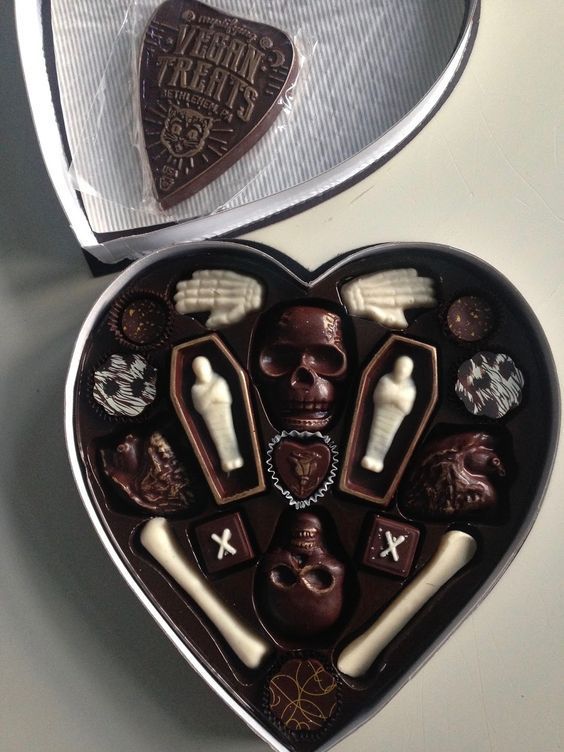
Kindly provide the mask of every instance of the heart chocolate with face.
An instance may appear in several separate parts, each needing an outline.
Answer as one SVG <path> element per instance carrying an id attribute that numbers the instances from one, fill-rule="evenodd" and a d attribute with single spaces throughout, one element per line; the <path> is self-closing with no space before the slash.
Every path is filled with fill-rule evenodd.
<path id="1" fill-rule="evenodd" d="M 328 475 L 332 460 L 331 450 L 327 444 L 321 441 L 306 442 L 287 439 L 283 439 L 273 448 L 272 459 L 274 468 L 281 482 L 290 492 L 294 498 L 301 501 L 313 495 L 323 483 Z"/>
<path id="2" fill-rule="evenodd" d="M 268 129 L 285 105 L 285 99 L 296 78 L 298 70 L 297 57 L 290 38 L 281 30 L 222 12 L 194 0 L 167 0 L 155 12 L 145 32 L 140 63 L 140 98 L 142 125 L 148 160 L 158 201 L 165 210 L 189 197 L 220 175 L 246 153 Z"/>
<path id="3" fill-rule="evenodd" d="M 69 378 L 68 441 L 77 483 L 103 540 L 136 593 L 186 658 L 275 749 L 308 752 L 341 740 L 406 681 L 498 578 L 529 532 L 544 490 L 555 451 L 558 411 L 556 383 L 548 347 L 531 311 L 516 290 L 493 269 L 465 254 L 424 245 L 389 246 L 353 253 L 315 277 L 240 244 L 216 242 L 176 249 L 134 264 L 98 303 L 79 339 Z M 442 303 L 485 291 L 494 302 L 496 319 L 480 339 L 480 353 L 503 353 L 520 370 L 520 398 L 507 413 L 487 416 L 468 410 L 457 395 L 460 367 L 469 360 L 468 344 L 446 327 Z M 138 299 L 140 291 L 171 306 L 171 324 L 142 346 L 144 371 L 151 374 L 151 404 L 135 415 L 103 411 L 97 399 L 95 376 L 105 362 L 129 362 L 138 345 L 120 331 L 124 319 L 110 315 L 118 301 Z M 471 385 L 493 401 L 500 381 L 475 374 Z M 129 405 L 131 384 L 123 382 L 121 399 Z"/>

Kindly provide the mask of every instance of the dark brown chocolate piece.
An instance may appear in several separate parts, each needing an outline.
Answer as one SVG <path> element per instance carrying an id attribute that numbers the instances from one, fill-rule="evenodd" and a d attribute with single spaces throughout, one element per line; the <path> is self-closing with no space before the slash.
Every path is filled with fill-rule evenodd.
<path id="1" fill-rule="evenodd" d="M 412 565 L 420 535 L 419 530 L 411 525 L 375 515 L 362 561 L 366 566 L 392 574 L 404 577 L 408 575 Z"/>
<path id="2" fill-rule="evenodd" d="M 303 638 L 326 631 L 337 622 L 342 610 L 344 594 L 345 566 L 327 548 L 320 519 L 314 513 L 302 512 L 290 512 L 290 517 L 283 518 L 274 540 L 274 546 L 262 559 L 257 579 L 259 595 L 262 602 L 265 621 L 284 634 Z"/>
<path id="3" fill-rule="evenodd" d="M 510 357 L 502 353 L 480 352 L 462 364 L 458 370 L 458 377 L 455 387 L 456 394 L 461 400 L 468 411 L 474 415 L 498 419 L 521 403 L 524 381 L 523 374 Z"/>
<path id="4" fill-rule="evenodd" d="M 148 439 L 132 434 L 126 435 L 115 448 L 103 448 L 100 452 L 104 473 L 127 497 L 130 501 L 149 512 L 161 514 L 188 512 L 194 500 L 188 478 L 166 439 L 158 432 L 153 432 Z"/>
<path id="5" fill-rule="evenodd" d="M 328 445 L 320 440 L 305 442 L 284 438 L 273 448 L 272 459 L 274 468 L 280 480 L 289 490 L 294 498 L 301 500 L 308 498 L 320 487 L 329 472 L 332 460 L 332 454 Z"/>
<path id="6" fill-rule="evenodd" d="M 315 306 L 295 305 L 273 314 L 269 311 L 262 321 L 258 344 L 258 370 L 257 375 L 261 385 L 261 395 L 273 424 L 278 428 L 303 431 L 318 431 L 326 429 L 338 414 L 344 394 L 344 385 L 348 370 L 348 356 L 341 317 L 327 309 Z"/>
<path id="7" fill-rule="evenodd" d="M 208 573 L 213 574 L 226 570 L 253 559 L 254 553 L 243 521 L 239 513 L 233 513 L 218 517 L 195 528 L 195 533 L 203 559 L 205 569 Z"/>
<path id="8" fill-rule="evenodd" d="M 167 0 L 157 10 L 146 29 L 140 61 L 140 101 L 144 137 L 156 195 L 162 207 L 167 209 L 192 195 L 216 178 L 245 154 L 264 134 L 283 109 L 286 93 L 294 83 L 299 68 L 291 40 L 281 31 L 270 26 L 229 15 L 195 0 Z"/>
<path id="9" fill-rule="evenodd" d="M 496 486 L 500 478 L 504 477 L 506 472 L 497 450 L 497 442 L 490 434 L 479 432 L 465 432 L 432 441 L 425 445 L 421 455 L 416 461 L 415 468 L 408 480 L 405 508 L 409 513 L 423 518 L 440 519 L 459 519 L 470 513 L 485 511 L 495 506 L 498 498 Z"/>
<path id="10" fill-rule="evenodd" d="M 162 336 L 168 324 L 168 312 L 166 304 L 155 299 L 147 298 L 139 298 L 126 303 L 119 317 L 119 327 L 125 339 L 136 345 L 147 345 L 158 341 Z"/>
<path id="11" fill-rule="evenodd" d="M 495 315 L 492 306 L 481 297 L 470 295 L 461 297 L 452 302 L 448 309 L 446 319 L 447 326 L 452 336 L 463 342 L 476 342 L 485 338 L 493 329 L 495 325 Z"/>
<path id="12" fill-rule="evenodd" d="M 319 660 L 312 658 L 305 659 L 293 658 L 283 664 L 270 680 L 268 686 L 268 709 L 279 722 L 289 731 L 306 733 L 322 730 L 338 710 L 338 684 L 336 679 Z"/>

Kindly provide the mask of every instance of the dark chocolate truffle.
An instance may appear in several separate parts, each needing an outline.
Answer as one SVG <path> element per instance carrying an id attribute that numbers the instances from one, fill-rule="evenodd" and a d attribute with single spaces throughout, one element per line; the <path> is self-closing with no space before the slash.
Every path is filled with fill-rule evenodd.
<path id="1" fill-rule="evenodd" d="M 502 353 L 480 352 L 462 364 L 458 370 L 458 377 L 455 387 L 456 394 L 462 401 L 468 411 L 474 415 L 485 416 L 494 419 L 501 418 L 510 410 L 521 403 L 524 380 L 523 374 L 510 357 Z"/>
<path id="2" fill-rule="evenodd" d="M 146 359 L 137 354 L 112 354 L 93 374 L 94 385 L 92 395 L 94 400 L 111 416 L 118 416 L 135 417 L 141 414 L 146 407 L 153 402 L 156 396 L 156 382 L 157 374 L 156 369 L 149 365 Z"/>
<path id="3" fill-rule="evenodd" d="M 121 312 L 119 319 L 119 326 L 124 338 L 136 345 L 147 345 L 157 342 L 163 335 L 168 325 L 168 311 L 165 303 L 156 299 L 146 298 L 138 298 L 127 303 Z"/>
<path id="4" fill-rule="evenodd" d="M 446 319 L 447 327 L 454 338 L 464 342 L 476 342 L 482 340 L 493 330 L 495 323 L 495 314 L 490 304 L 481 297 L 470 295 L 458 298 L 449 307 Z"/>
<path id="5" fill-rule="evenodd" d="M 312 732 L 321 730 L 336 713 L 338 706 L 338 685 L 334 676 L 330 674 L 318 659 L 293 659 L 287 660 L 269 681 L 268 690 L 269 694 L 268 707 L 271 713 L 287 730 L 297 732 Z"/>

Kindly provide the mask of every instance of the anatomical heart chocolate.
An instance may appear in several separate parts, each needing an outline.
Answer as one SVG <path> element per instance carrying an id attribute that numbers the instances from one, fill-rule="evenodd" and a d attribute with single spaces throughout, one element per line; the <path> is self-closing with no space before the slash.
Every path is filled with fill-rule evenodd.
<path id="1" fill-rule="evenodd" d="M 298 69 L 297 56 L 290 38 L 281 30 L 219 11 L 196 0 L 166 0 L 155 12 L 145 32 L 140 59 L 140 106 L 145 147 L 157 198 L 163 208 L 169 208 L 188 197 L 216 178 L 248 151 L 267 130 L 286 104 L 285 98 L 295 81 Z"/>
<path id="2" fill-rule="evenodd" d="M 554 454 L 558 410 L 553 368 L 544 338 L 527 304 L 502 277 L 469 255 L 427 246 L 392 246 L 353 253 L 316 276 L 240 244 L 216 242 L 175 249 L 134 264 L 99 302 L 79 340 L 70 373 L 68 439 L 75 477 L 106 547 L 120 564 L 131 587 L 191 664 L 269 744 L 281 752 L 312 752 L 341 740 L 406 681 L 500 575 L 533 523 Z M 187 51 L 204 20 L 203 5 L 175 1 L 161 8 L 191 10 L 164 27 L 163 9 L 151 29 L 163 31 L 162 82 L 189 80 L 177 48 Z M 214 29 L 233 41 L 242 22 L 214 14 Z M 468 309 L 473 313 L 470 329 L 461 318 Z M 181 138 L 165 147 L 182 153 Z M 505 409 L 473 409 L 477 403 Z M 169 124 L 179 116 L 170 105 Z M 214 133 L 202 124 L 202 139 Z"/>

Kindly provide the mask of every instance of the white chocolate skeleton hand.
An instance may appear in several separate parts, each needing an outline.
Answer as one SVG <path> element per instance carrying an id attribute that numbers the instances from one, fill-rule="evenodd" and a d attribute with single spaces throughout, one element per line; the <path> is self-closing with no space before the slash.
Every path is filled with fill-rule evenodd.
<path id="1" fill-rule="evenodd" d="M 437 304 L 433 288 L 433 279 L 425 277 L 419 277 L 416 269 L 396 269 L 357 277 L 341 287 L 341 295 L 348 309 L 351 314 L 372 319 L 383 326 L 392 329 L 405 329 L 408 325 L 404 311 L 415 307 L 428 308 Z"/>
<path id="2" fill-rule="evenodd" d="M 201 355 L 194 359 L 192 366 L 196 379 L 191 391 L 193 403 L 196 410 L 203 418 L 219 456 L 222 470 L 228 472 L 241 468 L 244 462 L 239 449 L 235 432 L 232 413 L 232 396 L 226 380 L 213 371 L 210 361 Z"/>
<path id="3" fill-rule="evenodd" d="M 263 286 L 255 279 L 235 272 L 223 269 L 194 271 L 191 279 L 178 282 L 177 291 L 174 297 L 176 311 L 181 314 L 187 314 L 205 311 L 210 311 L 210 315 L 206 322 L 207 329 L 213 329 L 239 322 L 251 311 L 260 309 L 263 301 Z"/>

